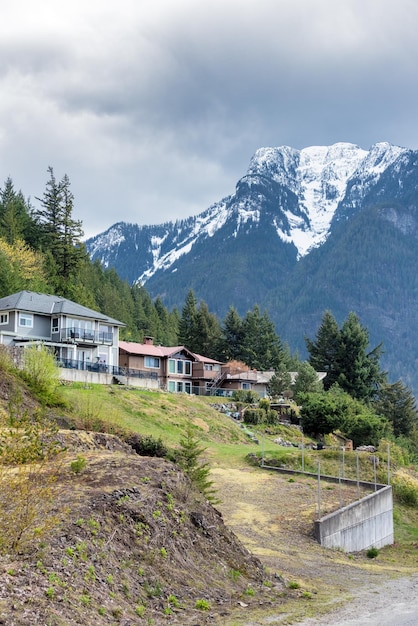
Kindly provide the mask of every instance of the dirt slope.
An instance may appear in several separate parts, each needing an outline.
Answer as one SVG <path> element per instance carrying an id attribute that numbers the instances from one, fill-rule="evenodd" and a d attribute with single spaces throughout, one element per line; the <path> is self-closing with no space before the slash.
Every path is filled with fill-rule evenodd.
<path id="1" fill-rule="evenodd" d="M 53 534 L 45 538 L 32 554 L 4 556 L 0 561 L 0 623 L 9 626 L 116 624 L 222 624 L 237 607 L 263 602 L 282 603 L 283 583 L 274 579 L 270 582 L 260 561 L 249 553 L 224 523 L 219 512 L 196 496 L 184 475 L 172 464 L 162 459 L 139 457 L 112 436 L 72 432 L 63 437 L 69 446 L 75 446 L 77 452 L 68 452 L 59 475 L 60 492 L 56 508 L 62 512 L 62 522 Z M 85 470 L 79 474 L 70 472 L 70 462 L 81 451 L 87 462 Z"/>

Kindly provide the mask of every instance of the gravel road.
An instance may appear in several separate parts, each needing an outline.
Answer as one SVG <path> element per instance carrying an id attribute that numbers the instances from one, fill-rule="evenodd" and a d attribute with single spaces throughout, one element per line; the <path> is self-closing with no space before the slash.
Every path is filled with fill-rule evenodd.
<path id="1" fill-rule="evenodd" d="M 377 585 L 365 591 L 361 592 L 358 598 L 348 604 L 342 609 L 317 619 L 308 619 L 297 624 L 300 626 L 418 626 L 418 575 L 389 581 L 381 585 Z"/>

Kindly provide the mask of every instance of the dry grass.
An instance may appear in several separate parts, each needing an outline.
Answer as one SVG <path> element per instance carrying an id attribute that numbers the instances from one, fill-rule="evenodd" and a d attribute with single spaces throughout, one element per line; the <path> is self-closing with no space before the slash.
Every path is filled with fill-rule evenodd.
<path id="1" fill-rule="evenodd" d="M 349 599 L 358 591 L 394 576 L 405 575 L 417 570 L 417 549 L 412 545 L 402 559 L 396 557 L 398 546 L 381 549 L 378 558 L 372 561 L 363 553 L 351 554 L 323 549 L 312 537 L 313 523 L 317 516 L 317 485 L 315 480 L 301 477 L 290 483 L 288 478 L 276 473 L 256 468 L 228 469 L 218 467 L 211 472 L 222 503 L 219 507 L 223 514 L 225 521 L 238 537 L 265 565 L 269 571 L 277 573 L 288 584 L 295 581 L 299 586 L 298 601 L 289 601 L 282 607 L 287 617 L 273 622 L 269 610 L 258 611 L 258 622 L 242 621 L 235 624 L 284 624 L 324 612 Z M 357 498 L 357 488 L 345 488 L 340 495 L 338 484 L 328 487 L 323 484 L 321 510 L 322 514 L 338 507 L 341 496 L 346 505 Z M 309 601 L 301 602 L 301 598 Z"/>

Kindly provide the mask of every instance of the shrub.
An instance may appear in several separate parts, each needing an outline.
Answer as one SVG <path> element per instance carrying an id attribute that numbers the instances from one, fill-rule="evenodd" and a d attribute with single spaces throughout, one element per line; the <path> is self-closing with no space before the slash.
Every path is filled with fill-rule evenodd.
<path id="1" fill-rule="evenodd" d="M 368 549 L 366 553 L 367 558 L 372 559 L 377 557 L 379 553 L 379 551 L 377 548 L 373 547 L 372 547 Z"/>
<path id="2" fill-rule="evenodd" d="M 168 450 L 161 438 L 156 439 L 151 436 L 143 436 L 135 433 L 125 438 L 125 441 L 134 449 L 136 453 L 142 456 L 146 456 L 159 457 L 163 458 L 167 456 Z"/>
<path id="3" fill-rule="evenodd" d="M 0 444 L 0 553 L 25 551 L 59 524 L 59 513 L 56 504 L 59 499 L 59 484 L 55 479 L 60 469 L 59 454 L 61 448 L 56 439 L 57 426 L 41 412 L 36 412 L 32 415 L 22 409 L 16 401 L 10 404 L 10 415 L 2 421 Z"/>
<path id="4" fill-rule="evenodd" d="M 210 602 L 204 599 L 197 599 L 195 603 L 195 608 L 201 610 L 205 611 L 210 610 Z"/>
<path id="5" fill-rule="evenodd" d="M 10 352 L 6 346 L 2 345 L 0 345 L 0 371 L 7 372 L 14 370 L 14 364 Z"/>
<path id="6" fill-rule="evenodd" d="M 232 397 L 235 402 L 242 402 L 246 404 L 257 404 L 261 398 L 257 392 L 250 390 L 235 390 Z"/>
<path id="7" fill-rule="evenodd" d="M 72 461 L 70 465 L 71 471 L 76 474 L 80 473 L 85 469 L 87 462 L 85 458 L 79 455 L 76 460 Z"/>
<path id="8" fill-rule="evenodd" d="M 265 421 L 266 413 L 264 409 L 259 409 L 253 408 L 251 409 L 246 409 L 244 413 L 244 422 L 248 424 L 256 425 L 261 424 Z"/>
<path id="9" fill-rule="evenodd" d="M 291 589 L 298 589 L 300 588 L 300 584 L 296 581 L 290 581 L 288 585 L 288 588 Z"/>
<path id="10" fill-rule="evenodd" d="M 392 477 L 392 484 L 393 492 L 397 500 L 403 504 L 410 506 L 414 506 L 418 505 L 418 479 L 415 477 L 408 474 L 404 471 L 400 470 Z"/>
<path id="11" fill-rule="evenodd" d="M 270 402 L 267 398 L 263 398 L 261 399 L 260 400 L 258 406 L 260 409 L 264 409 L 266 412 L 270 410 Z"/>
<path id="12" fill-rule="evenodd" d="M 21 377 L 27 382 L 33 392 L 45 403 L 54 405 L 59 403 L 59 397 L 57 392 L 59 380 L 59 371 L 53 356 L 45 346 L 33 345 L 25 349 L 24 354 L 24 365 L 23 369 L 20 373 Z"/>

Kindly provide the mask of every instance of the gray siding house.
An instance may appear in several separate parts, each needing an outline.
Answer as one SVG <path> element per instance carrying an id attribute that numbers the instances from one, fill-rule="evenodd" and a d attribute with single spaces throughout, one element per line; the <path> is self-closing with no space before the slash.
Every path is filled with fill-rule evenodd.
<path id="1" fill-rule="evenodd" d="M 60 367 L 108 373 L 113 373 L 119 366 L 119 329 L 125 325 L 121 322 L 62 297 L 27 291 L 21 291 L 0 299 L 0 344 L 11 346 L 24 346 L 30 343 L 41 343 L 51 348 Z"/>

